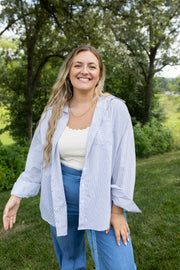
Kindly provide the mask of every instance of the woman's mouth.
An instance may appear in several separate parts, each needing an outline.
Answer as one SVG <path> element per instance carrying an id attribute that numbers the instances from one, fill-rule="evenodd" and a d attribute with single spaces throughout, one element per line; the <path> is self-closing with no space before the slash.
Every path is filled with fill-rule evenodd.
<path id="1" fill-rule="evenodd" d="M 90 78 L 80 77 L 77 79 L 83 82 L 87 82 L 90 81 Z"/>

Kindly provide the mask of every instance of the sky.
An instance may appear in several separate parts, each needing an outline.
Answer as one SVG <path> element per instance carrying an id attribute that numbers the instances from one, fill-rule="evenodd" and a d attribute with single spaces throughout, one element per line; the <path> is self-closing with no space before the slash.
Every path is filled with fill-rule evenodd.
<path id="1" fill-rule="evenodd" d="M 180 76 L 180 65 L 172 66 L 166 65 L 168 66 L 164 67 L 162 71 L 157 73 L 156 76 L 161 77 L 171 78 L 175 78 Z"/>

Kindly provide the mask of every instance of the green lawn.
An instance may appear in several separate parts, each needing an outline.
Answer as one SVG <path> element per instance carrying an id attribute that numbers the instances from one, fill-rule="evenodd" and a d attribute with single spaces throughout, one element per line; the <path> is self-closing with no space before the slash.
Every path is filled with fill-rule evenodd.
<path id="1" fill-rule="evenodd" d="M 176 146 L 180 146 L 180 96 L 168 95 L 160 94 L 162 95 L 158 95 L 159 97 L 160 104 L 162 105 L 167 117 L 165 124 L 168 127 L 172 130 L 175 137 L 175 142 Z"/>
<path id="2" fill-rule="evenodd" d="M 142 214 L 128 213 L 128 219 L 131 231 L 131 235 L 133 242 L 135 258 L 138 269 L 151 270 L 180 270 L 180 236 L 179 232 L 180 224 L 180 195 L 179 191 L 180 185 L 180 151 L 163 154 L 146 159 L 141 159 L 137 161 L 137 176 L 135 192 L 135 201 L 142 211 Z M 47 223 L 41 220 L 38 204 L 39 204 L 39 196 L 32 198 L 23 200 L 18 215 L 16 224 L 13 230 L 7 232 L 3 231 L 2 223 L 0 229 L 0 244 L 1 248 L 0 257 L 0 270 L 54 270 L 58 268 L 51 239 L 49 227 Z M 4 206 L 9 196 L 9 192 L 0 192 L 0 198 L 1 202 L 0 207 L 1 219 Z M 87 270 L 94 270 L 94 265 L 90 256 L 89 248 L 87 244 Z"/>
<path id="3" fill-rule="evenodd" d="M 1 118 L 0 125 L 0 129 L 4 128 L 9 119 L 8 112 L 2 105 L 0 108 L 0 120 Z M 7 131 L 2 134 L 0 134 L 0 141 L 2 141 L 4 145 L 8 145 L 14 143 L 13 139 L 12 138 L 9 134 L 9 131 Z"/>

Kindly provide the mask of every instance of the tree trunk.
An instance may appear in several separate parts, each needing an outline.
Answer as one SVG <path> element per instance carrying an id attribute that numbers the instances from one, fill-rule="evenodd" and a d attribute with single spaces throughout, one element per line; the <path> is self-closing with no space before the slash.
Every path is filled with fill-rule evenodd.
<path id="1" fill-rule="evenodd" d="M 149 122 L 150 120 L 150 107 L 151 103 L 152 91 L 152 86 L 153 74 L 149 74 L 146 82 L 145 89 L 145 108 L 144 115 L 143 124 L 145 124 Z"/>
<path id="2" fill-rule="evenodd" d="M 32 106 L 32 102 L 31 100 L 27 100 L 26 103 L 27 108 L 26 113 L 26 117 L 27 133 L 27 137 L 30 142 L 32 139 L 32 125 L 33 119 Z"/>
<path id="3" fill-rule="evenodd" d="M 33 52 L 31 48 L 28 50 L 27 51 L 28 55 L 27 60 L 27 64 L 28 68 L 27 73 L 27 84 L 26 101 L 26 122 L 27 134 L 27 138 L 30 142 L 32 139 L 32 131 L 33 113 L 32 107 L 33 97 L 33 61 Z"/>
<path id="4" fill-rule="evenodd" d="M 145 82 L 146 80 L 145 91 L 145 107 L 143 123 L 144 124 L 148 123 L 150 120 L 150 110 L 152 94 L 153 88 L 152 90 L 152 85 L 154 74 L 154 64 L 155 58 L 157 51 L 157 46 L 155 47 L 150 48 L 149 63 L 149 67 L 147 76 Z"/>

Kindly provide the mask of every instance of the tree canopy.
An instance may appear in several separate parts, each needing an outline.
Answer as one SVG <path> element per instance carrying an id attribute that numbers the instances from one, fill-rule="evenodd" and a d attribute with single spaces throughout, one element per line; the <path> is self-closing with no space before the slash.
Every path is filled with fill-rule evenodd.
<path id="1" fill-rule="evenodd" d="M 153 76 L 168 64 L 175 64 L 179 60 L 177 50 L 172 56 L 171 46 L 179 32 L 180 22 L 179 18 L 180 12 L 180 3 L 178 0 L 166 1 L 162 0 L 158 1 L 154 0 L 148 1 L 144 0 L 136 1 L 131 0 L 126 2 L 123 6 L 118 6 L 117 1 L 100 1 L 104 12 L 104 22 L 113 34 L 116 42 L 118 42 L 120 47 L 124 43 L 127 52 L 134 60 L 141 73 L 144 87 L 144 104 L 145 106 L 143 123 L 150 121 L 150 107 L 151 103 Z"/>
<path id="2" fill-rule="evenodd" d="M 49 96 L 51 88 L 63 60 L 70 51 L 75 47 L 82 44 L 89 44 L 94 46 L 100 51 L 106 66 L 107 76 L 105 90 L 110 92 L 126 100 L 128 107 L 133 118 L 144 123 L 150 121 L 153 104 L 152 100 L 153 94 L 153 79 L 155 74 L 168 64 L 177 64 L 179 60 L 178 51 L 172 52 L 171 48 L 179 32 L 180 22 L 179 16 L 180 4 L 178 0 L 165 1 L 161 0 L 142 1 L 128 0 L 115 1 L 109 0 L 71 1 L 39 0 L 9 0 L 1 2 L 2 9 L 0 17 L 1 28 L 0 71 L 0 88 L 2 100 L 10 107 L 10 130 L 13 136 L 17 139 L 24 137 L 31 140 L 33 129 Z M 15 34 L 12 38 L 7 39 L 3 35 L 9 30 Z"/>

